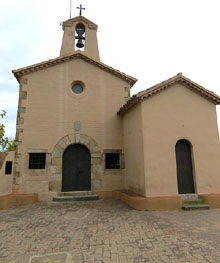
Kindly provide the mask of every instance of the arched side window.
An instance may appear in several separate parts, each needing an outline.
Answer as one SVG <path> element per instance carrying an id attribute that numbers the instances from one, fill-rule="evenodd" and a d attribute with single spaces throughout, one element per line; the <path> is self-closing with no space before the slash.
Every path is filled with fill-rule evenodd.
<path id="1" fill-rule="evenodd" d="M 192 164 L 191 151 L 191 146 L 189 142 L 187 140 L 181 139 L 176 144 L 175 148 L 176 156 L 177 174 L 178 190 L 179 194 L 184 194 L 195 193 Z"/>

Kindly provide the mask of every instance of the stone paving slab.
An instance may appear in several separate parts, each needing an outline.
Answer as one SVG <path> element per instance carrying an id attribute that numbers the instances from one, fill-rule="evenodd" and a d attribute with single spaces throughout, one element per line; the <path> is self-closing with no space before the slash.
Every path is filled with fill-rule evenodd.
<path id="1" fill-rule="evenodd" d="M 61 253 L 45 254 L 47 255 L 39 256 L 35 256 L 31 257 L 29 263 L 73 263 L 72 258 L 70 254 L 66 252 Z"/>
<path id="2" fill-rule="evenodd" d="M 120 201 L 100 200 L 96 201 L 68 202 L 62 203 L 44 202 L 0 211 L 0 263 L 75 263 L 85 262 L 90 263 L 94 262 L 103 263 L 111 262 L 120 263 L 144 262 L 165 263 L 181 263 L 220 262 L 220 209 L 204 211 L 169 211 L 165 212 L 149 211 L 135 211 Z"/>

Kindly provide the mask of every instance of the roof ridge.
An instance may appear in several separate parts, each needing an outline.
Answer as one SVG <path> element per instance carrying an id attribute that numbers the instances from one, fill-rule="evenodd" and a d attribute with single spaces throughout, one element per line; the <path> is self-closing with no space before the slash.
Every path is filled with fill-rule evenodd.
<path id="1" fill-rule="evenodd" d="M 95 60 L 83 54 L 79 51 L 71 55 L 67 55 L 59 57 L 38 63 L 25 67 L 17 69 L 12 71 L 17 80 L 19 81 L 20 77 L 31 72 L 37 71 L 55 65 L 68 61 L 69 61 L 75 58 L 79 58 L 83 59 L 83 60 L 95 65 L 102 69 L 115 75 L 129 82 L 132 86 L 136 83 L 137 79 L 130 76 L 101 62 Z"/>
<path id="2" fill-rule="evenodd" d="M 210 100 L 215 104 L 220 104 L 220 97 L 216 94 L 213 92 L 194 82 L 188 78 L 183 75 L 182 73 L 178 73 L 178 74 L 149 88 L 136 94 L 136 95 L 131 97 L 118 111 L 118 115 L 122 115 L 123 114 L 129 109 L 138 103 L 151 96 L 156 94 L 170 86 L 171 86 L 177 82 L 181 82 L 184 83 L 202 96 L 205 97 Z"/>
<path id="3" fill-rule="evenodd" d="M 85 24 L 86 23 L 94 29 L 97 29 L 98 27 L 98 25 L 93 22 L 85 17 L 86 16 L 77 16 L 66 20 L 62 22 L 63 27 L 65 26 L 72 25 L 72 23 L 78 20 L 82 20 Z"/>

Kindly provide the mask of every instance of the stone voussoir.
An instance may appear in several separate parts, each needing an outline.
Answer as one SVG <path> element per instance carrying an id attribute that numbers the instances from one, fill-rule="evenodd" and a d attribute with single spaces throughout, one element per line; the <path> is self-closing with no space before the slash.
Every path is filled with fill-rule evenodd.
<path id="1" fill-rule="evenodd" d="M 66 146 L 68 146 L 72 143 L 68 135 L 64 137 L 63 140 L 65 142 Z"/>
<path id="2" fill-rule="evenodd" d="M 64 140 L 60 140 L 57 145 L 64 150 L 66 147 L 67 146 Z"/>
<path id="3" fill-rule="evenodd" d="M 75 134 L 69 134 L 68 136 L 70 141 L 72 144 L 76 142 Z"/>
<path id="4" fill-rule="evenodd" d="M 57 158 L 59 157 L 53 157 L 51 160 L 52 165 L 62 165 L 62 158 L 61 157 Z"/>

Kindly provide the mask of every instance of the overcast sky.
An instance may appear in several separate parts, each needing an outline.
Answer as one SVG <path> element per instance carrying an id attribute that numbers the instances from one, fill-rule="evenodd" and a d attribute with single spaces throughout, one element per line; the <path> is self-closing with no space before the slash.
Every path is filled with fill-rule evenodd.
<path id="1" fill-rule="evenodd" d="M 150 87 L 181 72 L 195 82 L 220 95 L 220 86 L 219 82 L 220 68 L 220 0 L 115 0 L 108 1 L 100 0 L 72 0 L 72 17 L 78 16 L 79 12 L 75 7 L 81 4 L 87 9 L 83 12 L 84 16 L 98 25 L 98 37 L 100 56 L 102 62 L 138 79 L 132 90 L 132 94 Z M 11 71 L 15 69 L 57 57 L 59 54 L 63 32 L 60 23 L 70 18 L 70 0 L 1 0 L 0 9 L 0 109 L 7 110 L 7 116 L 4 121 L 7 135 L 13 138 L 15 134 L 18 94 L 18 84 Z"/>

